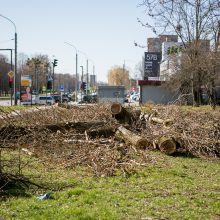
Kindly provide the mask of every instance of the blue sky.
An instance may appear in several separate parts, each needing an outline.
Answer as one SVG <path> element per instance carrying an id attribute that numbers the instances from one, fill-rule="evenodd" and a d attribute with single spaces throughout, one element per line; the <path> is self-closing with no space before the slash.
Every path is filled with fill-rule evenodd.
<path id="1" fill-rule="evenodd" d="M 74 45 L 79 50 L 87 54 L 88 58 L 94 61 L 95 65 L 95 72 L 99 81 L 107 81 L 107 72 L 115 65 L 123 65 L 124 59 L 127 68 L 131 70 L 131 74 L 135 74 L 135 66 L 141 59 L 144 53 L 145 49 L 133 46 L 135 41 L 142 45 L 146 45 L 146 39 L 154 35 L 137 22 L 137 17 L 147 20 L 144 12 L 144 8 L 136 7 L 142 0 L 0 0 L 1 5 L 0 14 L 9 18 L 16 24 L 18 37 L 18 53 L 24 53 L 29 56 L 33 56 L 37 54 L 47 54 L 51 60 L 54 58 L 58 59 L 58 65 L 55 72 L 59 72 L 75 74 L 75 52 L 73 48 L 64 44 L 64 42 L 68 42 Z M 15 43 L 11 40 L 14 36 L 14 28 L 8 21 L 0 17 L 0 48 L 13 48 Z M 86 65 L 85 55 L 79 54 L 79 65 Z M 89 62 L 89 72 L 92 72 L 92 62 Z"/>

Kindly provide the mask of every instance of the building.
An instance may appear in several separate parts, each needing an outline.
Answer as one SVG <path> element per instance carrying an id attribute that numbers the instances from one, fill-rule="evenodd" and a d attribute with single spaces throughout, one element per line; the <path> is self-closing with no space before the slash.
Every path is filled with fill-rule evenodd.
<path id="1" fill-rule="evenodd" d="M 159 37 L 155 38 L 147 38 L 147 47 L 148 52 L 157 52 L 161 53 L 162 49 L 162 43 L 165 42 L 178 42 L 178 36 L 176 35 L 159 35 Z"/>
<path id="2" fill-rule="evenodd" d="M 160 65 L 160 79 L 161 81 L 165 81 L 169 79 L 169 77 L 173 74 L 172 67 L 173 66 L 181 63 L 181 53 L 183 46 L 184 45 L 180 42 L 163 42 L 162 45 L 162 59 Z"/>
<path id="3" fill-rule="evenodd" d="M 173 103 L 178 97 L 178 92 L 174 92 L 167 88 L 163 86 L 161 81 L 154 81 L 144 80 L 140 80 L 139 79 L 138 84 L 140 88 L 140 103 L 143 104 L 148 102 L 152 102 L 156 104 L 166 104 Z"/>
<path id="4" fill-rule="evenodd" d="M 95 74 L 91 74 L 90 77 L 90 87 L 95 87 L 96 85 L 96 75 Z"/>
<path id="5" fill-rule="evenodd" d="M 98 86 L 98 92 L 97 90 L 98 100 L 100 102 L 115 102 L 124 103 L 125 89 L 125 87 L 123 86 Z"/>
<path id="6" fill-rule="evenodd" d="M 163 43 L 167 43 L 166 48 L 167 54 L 169 50 L 170 51 L 169 47 L 173 46 L 173 43 L 176 43 L 178 45 L 178 35 L 160 35 L 156 38 L 147 38 L 147 52 L 145 52 L 144 61 L 144 75 L 143 80 L 138 80 L 138 84 L 140 92 L 140 103 L 151 102 L 158 104 L 167 104 L 177 99 L 178 94 L 169 90 L 163 86 L 160 79 L 161 71 L 160 67 L 163 60 L 168 58 L 163 51 L 164 50 Z M 164 63 L 165 65 L 164 69 L 170 69 L 166 66 L 170 63 Z"/>
<path id="7" fill-rule="evenodd" d="M 161 62 L 163 59 L 162 55 L 163 45 L 164 42 L 168 43 L 169 42 L 178 42 L 178 36 L 176 35 L 159 35 L 159 37 L 155 38 L 147 38 L 147 46 L 148 50 L 149 51 L 145 52 L 144 63 L 144 80 L 158 80 L 160 77 L 160 66 Z"/>
<path id="8" fill-rule="evenodd" d="M 174 69 L 175 69 L 181 64 L 182 52 L 181 52 L 184 46 L 182 42 L 178 42 L 172 41 L 174 42 L 163 42 L 162 45 L 162 59 L 160 65 L 160 80 L 164 81 L 169 80 L 170 76 L 174 73 Z M 210 40 L 199 40 L 198 43 L 199 50 L 203 52 L 207 52 L 210 51 Z M 195 47 L 196 46 L 195 42 L 192 42 L 191 46 Z"/>

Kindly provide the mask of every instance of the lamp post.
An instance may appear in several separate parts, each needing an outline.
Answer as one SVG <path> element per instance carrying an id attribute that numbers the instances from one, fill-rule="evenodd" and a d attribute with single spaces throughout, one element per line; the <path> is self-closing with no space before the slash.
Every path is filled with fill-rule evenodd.
<path id="1" fill-rule="evenodd" d="M 81 88 L 83 85 L 83 66 L 80 66 L 82 70 L 81 81 Z M 81 92 L 81 103 L 82 101 L 82 90 Z"/>
<path id="2" fill-rule="evenodd" d="M 87 54 L 81 51 L 78 51 L 86 57 L 86 84 L 88 88 L 89 79 L 88 66 L 88 62 L 89 60 Z M 88 94 L 88 90 L 86 87 L 86 96 Z"/>
<path id="3" fill-rule="evenodd" d="M 76 55 L 75 53 L 75 58 L 76 66 L 75 73 L 76 77 L 75 82 L 75 100 L 77 103 L 77 98 L 78 84 L 78 52 L 77 48 L 73 45 L 67 42 L 63 42 L 66 44 L 70 46 L 75 49 Z"/>
<path id="4" fill-rule="evenodd" d="M 17 84 L 17 78 L 16 80 L 17 76 L 17 35 L 16 26 L 14 22 L 12 20 L 5 16 L 1 14 L 0 13 L 0 17 L 2 17 L 9 21 L 14 26 L 15 32 L 15 54 L 14 69 L 14 105 L 17 105 L 17 96 L 16 92 L 17 88 L 16 82 Z"/>

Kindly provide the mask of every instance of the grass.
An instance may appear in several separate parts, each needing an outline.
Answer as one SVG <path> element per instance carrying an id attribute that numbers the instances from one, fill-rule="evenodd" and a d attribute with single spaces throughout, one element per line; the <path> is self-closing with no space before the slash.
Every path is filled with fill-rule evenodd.
<path id="1" fill-rule="evenodd" d="M 219 160 L 209 160 L 194 158 L 167 156 L 157 152 L 145 152 L 152 156 L 155 162 L 148 165 L 134 174 L 126 177 L 119 172 L 117 176 L 111 177 L 93 177 L 87 169 L 82 167 L 78 167 L 74 169 L 64 169 L 58 166 L 45 165 L 38 159 L 24 157 L 24 161 L 30 163 L 32 167 L 29 166 L 23 169 L 23 173 L 31 177 L 41 176 L 41 179 L 35 179 L 35 181 L 43 183 L 53 188 L 52 199 L 38 201 L 36 197 L 43 193 L 50 192 L 50 190 L 36 191 L 30 190 L 23 196 L 12 196 L 1 202 L 0 203 L 0 216 L 4 219 L 145 219 L 149 218 L 158 219 L 220 219 L 220 165 Z"/>
<path id="2" fill-rule="evenodd" d="M 11 112 L 17 110 L 23 110 L 29 108 L 33 108 L 33 106 L 25 106 L 21 105 L 18 105 L 14 106 L 0 106 L 0 111 L 9 112 Z"/>

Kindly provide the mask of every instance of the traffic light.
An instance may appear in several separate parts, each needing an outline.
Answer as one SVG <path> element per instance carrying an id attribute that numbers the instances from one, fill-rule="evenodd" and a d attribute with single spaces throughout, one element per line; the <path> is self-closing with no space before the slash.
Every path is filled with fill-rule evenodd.
<path id="1" fill-rule="evenodd" d="M 11 78 L 9 78 L 8 84 L 9 82 L 9 87 L 10 89 L 13 88 L 13 79 Z"/>
<path id="2" fill-rule="evenodd" d="M 49 80 L 47 82 L 47 90 L 51 90 L 52 88 L 52 82 L 53 81 Z"/>
<path id="3" fill-rule="evenodd" d="M 58 60 L 56 59 L 54 59 L 53 63 L 53 67 L 56 67 L 57 65 Z"/>
<path id="4" fill-rule="evenodd" d="M 83 82 L 83 86 L 82 86 L 84 91 L 85 91 L 87 86 L 86 82 Z"/>

